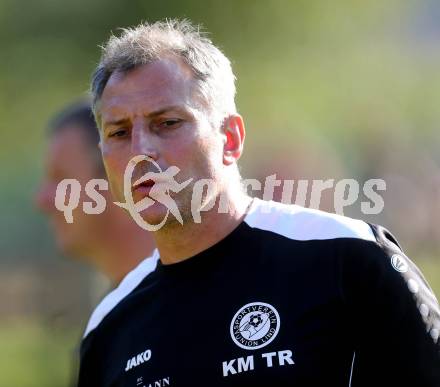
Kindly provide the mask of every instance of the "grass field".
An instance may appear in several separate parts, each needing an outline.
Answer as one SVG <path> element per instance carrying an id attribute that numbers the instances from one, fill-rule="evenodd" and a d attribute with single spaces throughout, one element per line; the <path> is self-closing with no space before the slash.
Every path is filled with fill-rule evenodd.
<path id="1" fill-rule="evenodd" d="M 425 260 L 421 260 L 417 261 L 417 265 L 421 270 L 434 291 L 438 299 L 440 300 L 440 259 L 432 260 Z"/>
<path id="2" fill-rule="evenodd" d="M 0 387 L 61 387 L 68 386 L 73 375 L 73 364 L 76 348 L 80 334 L 79 330 L 50 330 L 37 322 L 29 323 L 10 323 L 0 325 L 0 341 L 1 345 L 0 358 Z"/>

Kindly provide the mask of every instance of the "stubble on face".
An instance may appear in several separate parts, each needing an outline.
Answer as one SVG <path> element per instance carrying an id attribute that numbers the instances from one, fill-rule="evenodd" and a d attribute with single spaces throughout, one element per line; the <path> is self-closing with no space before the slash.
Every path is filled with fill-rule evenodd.
<path id="1" fill-rule="evenodd" d="M 222 143 L 219 129 L 212 126 L 208 107 L 201 107 L 200 100 L 194 97 L 194 90 L 196 82 L 192 77 L 188 80 L 188 68 L 184 68 L 181 64 L 159 63 L 154 63 L 134 70 L 125 74 L 118 74 L 113 83 L 109 101 L 120 115 L 135 117 L 141 112 L 145 115 L 154 108 L 169 105 L 180 105 L 192 111 L 192 118 L 169 136 L 150 137 L 157 144 L 158 156 L 157 162 L 163 171 L 173 165 L 177 166 L 180 170 L 176 177 L 177 182 L 182 182 L 190 178 L 194 179 L 191 184 L 179 192 L 174 194 L 170 193 L 170 197 L 175 201 L 185 224 L 192 221 L 192 208 L 193 187 L 197 180 L 204 179 L 211 179 L 216 197 L 221 190 L 220 169 L 222 165 Z M 123 175 L 128 160 L 127 149 L 118 145 L 111 150 L 104 142 L 102 149 L 104 160 L 112 191 L 120 201 L 124 201 L 123 188 Z M 167 209 L 162 204 L 156 203 L 153 208 L 141 214 L 149 224 L 159 224 L 163 219 Z M 170 214 L 165 226 L 170 227 L 178 223 L 176 219 Z M 120 99 L 118 92 L 125 94 L 126 100 Z M 145 80 L 145 89 L 140 86 L 141 80 Z M 122 102 L 122 107 L 118 106 L 118 102 Z M 151 90 L 158 91 L 151 94 Z M 105 105 L 102 99 L 101 106 Z M 119 153 L 124 152 L 125 156 Z M 143 74 L 139 75 L 142 70 Z"/>

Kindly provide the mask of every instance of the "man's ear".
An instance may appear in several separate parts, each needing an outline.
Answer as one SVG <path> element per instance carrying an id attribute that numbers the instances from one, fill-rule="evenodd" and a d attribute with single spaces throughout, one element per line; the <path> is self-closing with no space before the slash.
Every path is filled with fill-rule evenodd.
<path id="1" fill-rule="evenodd" d="M 242 153 L 244 144 L 245 135 L 245 131 L 244 122 L 241 116 L 237 114 L 229 116 L 225 119 L 222 127 L 225 138 L 223 153 L 223 164 L 228 165 L 235 163 L 240 157 Z"/>

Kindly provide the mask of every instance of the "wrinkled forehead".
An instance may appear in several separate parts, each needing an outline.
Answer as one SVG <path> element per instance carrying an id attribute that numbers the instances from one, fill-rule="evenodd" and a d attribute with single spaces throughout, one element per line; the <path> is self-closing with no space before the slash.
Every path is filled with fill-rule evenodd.
<path id="1" fill-rule="evenodd" d="M 110 77 L 105 87 L 97 108 L 100 121 L 113 117 L 113 115 L 140 113 L 147 114 L 152 111 L 158 110 L 163 106 L 175 105 L 190 106 L 195 105 L 194 97 L 194 93 L 197 83 L 190 68 L 181 61 L 174 59 L 160 59 L 149 64 L 141 66 L 125 72 L 119 71 L 114 72 Z"/>

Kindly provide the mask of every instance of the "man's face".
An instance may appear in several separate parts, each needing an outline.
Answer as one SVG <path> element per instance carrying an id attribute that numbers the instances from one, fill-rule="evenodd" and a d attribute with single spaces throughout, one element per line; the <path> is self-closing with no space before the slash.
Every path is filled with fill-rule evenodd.
<path id="1" fill-rule="evenodd" d="M 117 200 L 125 202 L 123 191 L 123 176 L 129 160 L 136 155 L 146 155 L 152 158 L 163 171 L 172 166 L 178 167 L 181 171 L 174 177 L 179 184 L 192 177 L 194 182 L 200 179 L 207 178 L 217 182 L 214 188 L 217 193 L 220 189 L 220 174 L 223 163 L 223 137 L 219 128 L 213 128 L 209 119 L 208 109 L 196 98 L 195 83 L 191 72 L 185 65 L 170 59 L 163 59 L 135 69 L 127 73 L 114 73 L 110 78 L 104 90 L 99 106 L 102 155 L 112 191 Z M 175 195 L 170 190 L 170 195 L 177 205 L 184 220 L 190 219 L 191 196 L 193 183 Z M 159 224 L 164 218 L 167 208 L 156 201 L 155 204 L 141 212 L 142 217 L 150 224 Z M 134 171 L 132 183 L 146 172 L 159 172 L 151 162 L 143 161 Z M 150 180 L 149 184 L 136 188 L 132 186 L 132 193 L 135 203 L 147 196 L 152 188 Z"/>
<path id="2" fill-rule="evenodd" d="M 53 134 L 48 145 L 45 164 L 45 175 L 35 198 L 37 206 L 46 213 L 50 220 L 56 237 L 57 244 L 62 251 L 70 255 L 81 256 L 87 253 L 93 243 L 94 231 L 98 226 L 96 216 L 88 215 L 82 211 L 82 203 L 85 199 L 84 186 L 90 179 L 99 178 L 96 161 L 82 130 L 74 126 L 64 128 Z M 67 223 L 62 212 L 57 210 L 54 204 L 57 184 L 65 178 L 76 179 L 80 182 L 82 189 L 79 205 L 73 212 L 73 223 Z"/>

